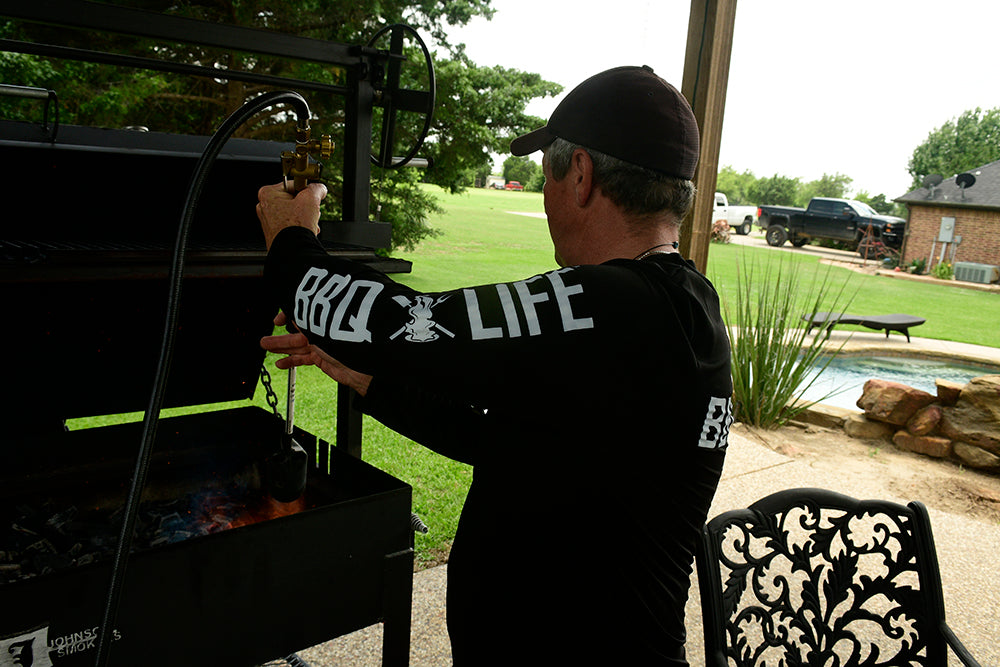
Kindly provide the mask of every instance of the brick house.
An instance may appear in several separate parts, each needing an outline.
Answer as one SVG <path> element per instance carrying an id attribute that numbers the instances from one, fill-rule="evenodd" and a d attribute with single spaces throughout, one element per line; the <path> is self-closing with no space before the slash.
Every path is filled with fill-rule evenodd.
<path id="1" fill-rule="evenodd" d="M 975 176 L 975 184 L 963 190 L 956 182 L 955 178 L 946 179 L 932 188 L 922 187 L 894 200 L 907 206 L 909 210 L 907 236 L 904 242 L 902 263 L 906 264 L 919 259 L 926 259 L 928 270 L 942 261 L 972 263 L 995 266 L 1000 265 L 1000 160 L 966 172 Z"/>

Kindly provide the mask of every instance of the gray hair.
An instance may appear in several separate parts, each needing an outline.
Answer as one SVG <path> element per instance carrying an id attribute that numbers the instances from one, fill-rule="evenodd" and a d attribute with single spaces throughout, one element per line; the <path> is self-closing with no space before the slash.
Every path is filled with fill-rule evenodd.
<path id="1" fill-rule="evenodd" d="M 617 206 L 627 213 L 641 217 L 652 217 L 667 212 L 674 214 L 678 225 L 687 214 L 694 202 L 695 188 L 691 180 L 673 177 L 620 160 L 595 150 L 557 138 L 544 149 L 552 175 L 557 180 L 562 180 L 567 174 L 574 151 L 580 147 L 590 155 L 594 168 L 593 183 Z"/>

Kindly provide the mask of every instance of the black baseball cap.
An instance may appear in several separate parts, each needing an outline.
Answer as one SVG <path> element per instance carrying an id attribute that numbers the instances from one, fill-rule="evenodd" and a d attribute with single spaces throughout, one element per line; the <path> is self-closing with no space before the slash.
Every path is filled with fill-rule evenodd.
<path id="1" fill-rule="evenodd" d="M 517 156 L 527 155 L 548 145 L 557 137 L 633 164 L 675 177 L 690 180 L 694 175 L 700 151 L 700 134 L 693 111 L 681 93 L 647 67 L 626 66 L 608 70 L 587 79 L 571 91 L 556 108 L 545 126 L 513 140 L 510 153 Z"/>

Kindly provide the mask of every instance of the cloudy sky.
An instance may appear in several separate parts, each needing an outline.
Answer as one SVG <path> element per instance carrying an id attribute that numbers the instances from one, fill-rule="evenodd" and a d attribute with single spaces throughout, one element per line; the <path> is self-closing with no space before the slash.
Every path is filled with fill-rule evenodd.
<path id="1" fill-rule="evenodd" d="M 853 178 L 853 189 L 894 198 L 908 191 L 911 179 L 905 168 L 914 149 L 935 129 L 969 109 L 1000 107 L 1000 74 L 997 32 L 1000 21 L 1000 3 L 995 0 L 962 0 L 958 2 L 929 2 L 925 0 L 739 0 L 719 163 L 760 176 L 779 174 L 808 181 L 839 172 Z M 647 64 L 680 89 L 690 4 L 687 0 L 616 0 L 597 13 L 594 4 L 571 0 L 492 0 L 496 13 L 492 21 L 479 20 L 450 34 L 455 41 L 466 42 L 468 55 L 479 65 L 499 65 L 534 72 L 569 89 L 592 74 L 614 66 Z M 546 118 L 559 100 L 534 101 L 528 112 Z"/>

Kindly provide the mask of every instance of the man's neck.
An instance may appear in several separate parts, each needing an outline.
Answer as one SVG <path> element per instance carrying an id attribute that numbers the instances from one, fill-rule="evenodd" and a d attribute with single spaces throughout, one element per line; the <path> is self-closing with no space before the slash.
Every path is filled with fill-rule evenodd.
<path id="1" fill-rule="evenodd" d="M 647 252 L 676 252 L 675 244 L 679 244 L 679 225 L 673 222 L 673 218 L 665 216 L 661 219 L 654 220 L 646 219 L 637 220 L 617 211 L 618 216 L 605 221 L 612 223 L 601 227 L 595 234 L 597 241 L 594 245 L 595 256 L 602 257 L 600 263 L 613 259 L 634 259 Z"/>

